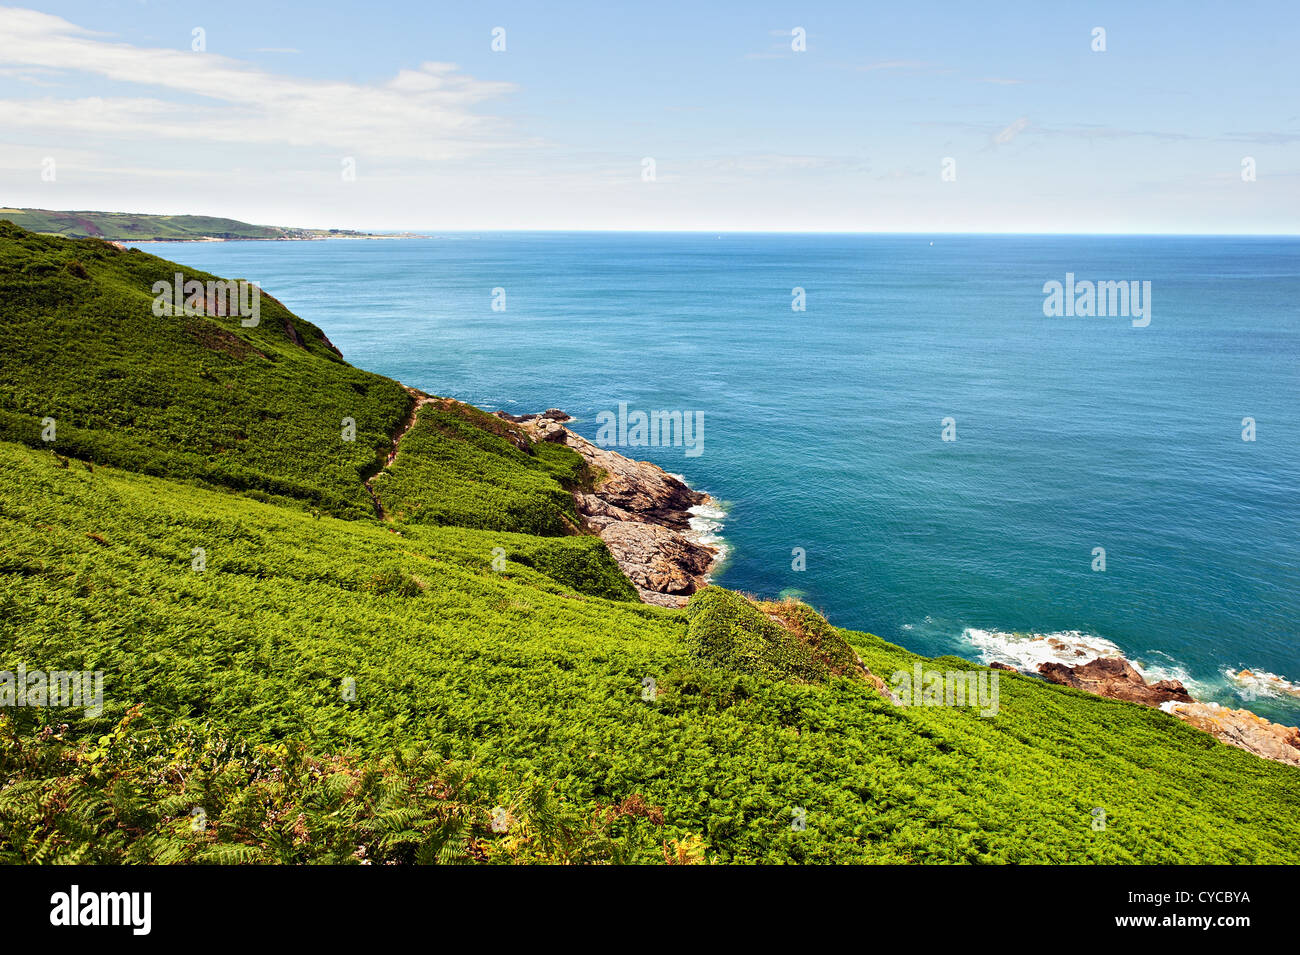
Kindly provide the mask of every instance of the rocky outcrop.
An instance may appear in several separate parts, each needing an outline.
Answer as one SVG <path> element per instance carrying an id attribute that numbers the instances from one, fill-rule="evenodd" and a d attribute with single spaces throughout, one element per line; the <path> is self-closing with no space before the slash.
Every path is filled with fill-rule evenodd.
<path id="1" fill-rule="evenodd" d="M 623 515 L 620 519 L 659 524 L 677 530 L 690 530 L 690 508 L 711 502 L 708 495 L 691 489 L 684 482 L 649 462 L 637 461 L 596 445 L 552 420 L 541 418 L 525 426 L 536 431 L 541 439 L 558 441 L 577 451 L 601 478 L 592 495 L 605 504 L 617 509 Z"/>
<path id="2" fill-rule="evenodd" d="M 646 601 L 668 606 L 679 606 L 685 604 L 685 598 L 700 588 L 716 556 L 713 550 L 688 539 L 681 533 L 660 525 L 637 521 L 612 521 L 594 526 L 625 574 L 645 599 L 647 593 L 674 599 Z"/>
<path id="3" fill-rule="evenodd" d="M 672 607 L 685 606 L 689 595 L 707 584 L 707 573 L 718 558 L 718 549 L 699 542 L 692 533 L 690 508 L 709 503 L 711 499 L 650 462 L 637 461 L 598 446 L 559 424 L 570 417 L 554 408 L 539 416 L 500 416 L 521 424 L 533 439 L 564 444 L 581 454 L 596 479 L 591 490 L 574 494 L 576 506 L 588 530 L 602 538 L 621 569 L 646 603 Z"/>
<path id="4" fill-rule="evenodd" d="M 1127 661 L 1121 658 L 1097 658 L 1083 665 L 1071 666 L 1055 662 L 1049 662 L 1038 665 L 1038 673 L 1051 682 L 1083 690 L 1105 697 L 1156 706 L 1168 701 L 1192 702 L 1192 698 L 1180 681 L 1174 680 L 1162 680 L 1149 685 L 1137 670 Z"/>
<path id="5" fill-rule="evenodd" d="M 1232 680 L 1246 690 L 1267 695 L 1285 695 L 1300 698 L 1300 686 L 1275 674 L 1263 671 L 1257 673 L 1248 669 L 1243 669 L 1230 675 Z"/>
<path id="6" fill-rule="evenodd" d="M 1161 709 L 1178 717 L 1193 726 L 1211 734 L 1223 742 L 1262 757 L 1300 767 L 1300 729 L 1272 722 L 1246 709 L 1233 709 L 1212 703 L 1170 701 L 1161 705 Z"/>

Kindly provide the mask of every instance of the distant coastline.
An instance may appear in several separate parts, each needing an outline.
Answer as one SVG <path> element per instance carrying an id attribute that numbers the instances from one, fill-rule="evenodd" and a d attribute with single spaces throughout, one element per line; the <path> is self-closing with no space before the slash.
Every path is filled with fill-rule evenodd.
<path id="1" fill-rule="evenodd" d="M 112 242 L 314 241 L 329 239 L 393 239 L 426 237 L 415 233 L 379 233 L 342 229 L 322 229 L 258 225 L 228 218 L 192 215 L 161 215 L 92 211 L 64 211 L 18 208 L 0 208 L 0 219 L 6 219 L 21 227 L 37 233 L 72 238 L 94 238 Z"/>
<path id="2" fill-rule="evenodd" d="M 324 234 L 302 235 L 287 235 L 275 237 L 238 236 L 234 237 L 214 236 L 201 236 L 181 238 L 151 238 L 111 239 L 105 240 L 121 244 L 128 242 L 191 243 L 200 242 L 285 242 L 347 240 L 375 240 L 429 238 L 427 234 L 413 233 L 355 233 L 338 230 L 338 234 L 331 234 L 334 230 L 321 230 Z"/>

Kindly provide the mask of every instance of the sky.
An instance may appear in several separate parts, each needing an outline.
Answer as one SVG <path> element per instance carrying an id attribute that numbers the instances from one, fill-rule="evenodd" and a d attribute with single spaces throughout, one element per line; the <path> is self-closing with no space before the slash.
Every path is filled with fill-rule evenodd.
<path id="1" fill-rule="evenodd" d="M 849 2 L 459 3 L 80 0 L 0 7 L 0 206 L 219 215 L 281 226 L 427 231 L 529 229 L 1296 234 L 1300 225 L 1300 4 L 1286 2 Z"/>

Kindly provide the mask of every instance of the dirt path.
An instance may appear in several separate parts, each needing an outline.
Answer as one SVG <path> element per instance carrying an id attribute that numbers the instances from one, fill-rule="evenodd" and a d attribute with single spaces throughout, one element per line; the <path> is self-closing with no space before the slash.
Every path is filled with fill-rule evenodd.
<path id="1" fill-rule="evenodd" d="M 438 399 L 414 389 L 404 386 L 413 399 L 413 404 L 407 419 L 392 439 L 392 446 L 383 465 L 372 475 L 364 481 L 364 485 L 372 501 L 377 519 L 385 521 L 389 519 L 373 487 L 374 480 L 386 469 L 391 466 L 396 459 L 401 441 L 415 424 L 421 407 Z"/>

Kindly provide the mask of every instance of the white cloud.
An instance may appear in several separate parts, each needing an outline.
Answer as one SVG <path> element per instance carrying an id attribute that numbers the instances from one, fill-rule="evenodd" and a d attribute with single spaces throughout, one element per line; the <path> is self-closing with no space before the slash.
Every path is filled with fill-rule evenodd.
<path id="1" fill-rule="evenodd" d="M 54 129 L 60 132 L 205 141 L 329 147 L 341 152 L 423 160 L 449 159 L 506 143 L 503 124 L 474 110 L 477 105 L 515 90 L 514 84 L 480 80 L 459 72 L 453 63 L 429 62 L 399 72 L 393 79 L 380 85 L 306 79 L 275 73 L 217 54 L 135 46 L 110 40 L 53 15 L 15 8 L 0 8 L 0 69 L 89 75 L 95 79 L 140 87 L 140 95 L 0 100 L 0 126 L 5 128 Z"/>

